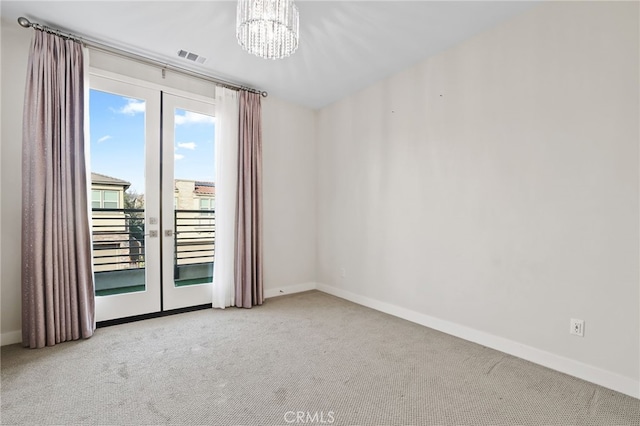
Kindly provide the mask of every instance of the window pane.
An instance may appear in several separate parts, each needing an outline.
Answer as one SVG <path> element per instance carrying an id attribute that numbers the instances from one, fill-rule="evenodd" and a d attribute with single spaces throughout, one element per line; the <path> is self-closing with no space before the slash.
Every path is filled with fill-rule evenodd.
<path id="1" fill-rule="evenodd" d="M 104 208 L 108 208 L 115 209 L 119 208 L 119 195 L 117 191 L 114 191 L 107 190 L 103 191 L 103 204 Z"/>
<path id="2" fill-rule="evenodd" d="M 95 286 L 96 297 L 144 291 L 146 287 L 145 234 L 144 224 L 145 158 L 145 101 L 92 89 L 89 96 L 91 162 L 92 206 L 108 209 L 118 209 L 123 207 L 123 190 L 127 187 L 127 197 L 135 207 L 142 210 L 134 212 L 104 211 L 93 215 L 93 230 Z"/>
<path id="3" fill-rule="evenodd" d="M 97 190 L 92 190 L 92 208 L 100 208 L 101 206 L 101 191 Z"/>
<path id="4" fill-rule="evenodd" d="M 117 202 L 118 200 L 118 193 L 117 191 L 113 191 L 105 190 L 104 193 L 104 201 L 109 201 L 113 202 L 113 201 Z"/>
<path id="5" fill-rule="evenodd" d="M 211 200 L 215 193 L 215 157 L 214 146 L 215 130 L 214 117 L 177 108 L 174 112 L 174 176 L 179 205 L 191 210 L 200 210 L 200 212 L 184 211 L 176 213 L 174 285 L 178 287 L 208 283 L 212 282 L 215 236 L 215 226 Z"/>

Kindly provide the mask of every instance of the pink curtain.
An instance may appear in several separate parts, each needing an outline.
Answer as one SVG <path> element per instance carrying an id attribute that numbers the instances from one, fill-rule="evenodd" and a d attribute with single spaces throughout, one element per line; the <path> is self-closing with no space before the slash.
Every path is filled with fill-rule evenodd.
<path id="1" fill-rule="evenodd" d="M 261 99 L 259 94 L 241 91 L 239 101 L 239 124 L 238 181 L 236 249 L 235 263 L 236 267 L 235 290 L 235 302 L 237 307 L 250 308 L 256 305 L 260 305 L 264 302 L 263 287 L 262 231 L 262 144 L 261 121 Z"/>
<path id="2" fill-rule="evenodd" d="M 91 239 L 89 226 L 84 148 L 84 71 L 82 47 L 77 43 L 45 32 L 35 31 L 28 64 L 23 123 L 23 192 L 22 287 L 22 323 L 23 345 L 33 348 L 55 345 L 60 342 L 90 337 L 95 329 L 94 289 L 91 260 Z"/>

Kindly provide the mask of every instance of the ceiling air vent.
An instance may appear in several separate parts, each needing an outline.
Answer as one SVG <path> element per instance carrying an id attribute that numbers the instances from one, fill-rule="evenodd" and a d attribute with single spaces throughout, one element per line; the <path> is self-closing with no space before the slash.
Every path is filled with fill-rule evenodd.
<path id="1" fill-rule="evenodd" d="M 197 63 L 202 64 L 207 60 L 203 57 L 192 52 L 190 52 L 183 50 L 179 50 L 178 52 L 178 56 L 187 60 L 189 60 Z"/>

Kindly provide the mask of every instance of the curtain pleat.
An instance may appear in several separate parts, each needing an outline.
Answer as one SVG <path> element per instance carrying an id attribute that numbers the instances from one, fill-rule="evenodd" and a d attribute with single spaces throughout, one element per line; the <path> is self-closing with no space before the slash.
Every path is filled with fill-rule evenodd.
<path id="1" fill-rule="evenodd" d="M 237 307 L 250 308 L 256 305 L 260 305 L 264 302 L 263 287 L 262 232 L 262 142 L 261 119 L 261 99 L 259 94 L 241 91 L 239 102 L 240 114 L 239 121 L 238 184 L 236 235 L 236 255 L 235 259 L 236 269 L 235 302 Z"/>
<path id="2" fill-rule="evenodd" d="M 82 47 L 77 43 L 45 32 L 35 31 L 28 66 L 23 122 L 23 189 L 22 290 L 23 294 L 22 315 L 23 345 L 34 348 L 53 345 L 65 341 L 91 337 L 95 329 L 95 309 L 86 178 L 84 127 L 84 60 Z"/>

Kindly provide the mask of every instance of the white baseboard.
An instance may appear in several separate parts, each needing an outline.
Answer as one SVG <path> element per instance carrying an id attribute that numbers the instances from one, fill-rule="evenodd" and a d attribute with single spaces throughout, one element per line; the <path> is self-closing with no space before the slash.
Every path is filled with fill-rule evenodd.
<path id="1" fill-rule="evenodd" d="M 640 399 L 640 382 L 624 376 L 529 346 L 504 338 L 423 314 L 401 307 L 359 295 L 334 287 L 318 283 L 316 288 L 321 291 L 382 312 L 455 336 L 532 362 L 546 367 L 602 386 L 633 397 Z"/>
<path id="2" fill-rule="evenodd" d="M 267 289 L 264 293 L 266 299 L 270 298 L 290 294 L 302 292 L 316 289 L 317 287 L 315 282 L 310 282 L 294 285 L 281 287 L 272 289 Z"/>
<path id="3" fill-rule="evenodd" d="M 0 346 L 10 345 L 12 344 L 21 343 L 22 341 L 22 331 L 20 330 L 16 330 L 18 331 L 13 331 L 0 334 Z"/>

